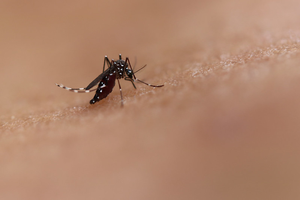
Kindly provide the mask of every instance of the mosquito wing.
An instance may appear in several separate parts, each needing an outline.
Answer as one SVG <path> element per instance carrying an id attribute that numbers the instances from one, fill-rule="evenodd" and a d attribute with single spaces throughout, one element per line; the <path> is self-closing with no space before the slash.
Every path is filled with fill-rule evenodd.
<path id="1" fill-rule="evenodd" d="M 109 73 L 109 69 L 106 70 L 92 81 L 85 89 L 88 90 L 95 86 L 96 85 Z"/>

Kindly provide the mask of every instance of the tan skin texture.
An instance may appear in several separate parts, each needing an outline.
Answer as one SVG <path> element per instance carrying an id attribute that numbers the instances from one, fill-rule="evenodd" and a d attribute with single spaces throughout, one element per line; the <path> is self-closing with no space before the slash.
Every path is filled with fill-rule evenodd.
<path id="1" fill-rule="evenodd" d="M 164 1 L 160 0 L 142 1 L 71 1 L 31 1 L 21 2 L 6 1 L 1 3 L 0 62 L 1 97 L 0 104 L 0 199 L 164 199 L 299 199 L 300 169 L 299 153 L 300 125 L 300 2 L 289 0 L 241 1 L 237 0 L 217 1 Z M 147 64 L 146 68 L 136 74 L 140 79 L 153 84 L 165 84 L 164 88 L 153 88 L 138 83 L 136 91 L 129 82 L 121 80 L 124 98 L 124 108 L 120 108 L 120 97 L 117 85 L 108 97 L 95 105 L 88 105 L 94 94 L 75 94 L 56 87 L 55 82 L 71 87 L 84 87 L 101 73 L 104 55 L 117 60 L 119 53 L 130 58 L 137 68 Z"/>

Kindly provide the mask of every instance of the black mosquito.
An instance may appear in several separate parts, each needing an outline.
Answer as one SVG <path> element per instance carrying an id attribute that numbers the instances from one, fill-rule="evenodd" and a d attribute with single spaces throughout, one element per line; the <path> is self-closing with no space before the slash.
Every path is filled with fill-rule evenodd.
<path id="1" fill-rule="evenodd" d="M 134 82 L 137 81 L 152 87 L 161 87 L 165 85 L 155 85 L 149 84 L 143 81 L 136 78 L 135 73 L 146 67 L 146 65 L 134 72 L 132 68 L 128 57 L 123 61 L 120 53 L 119 60 L 109 60 L 107 56 L 105 56 L 104 61 L 103 68 L 103 72 L 96 78 L 85 88 L 70 88 L 63 85 L 56 84 L 57 86 L 70 91 L 77 93 L 87 93 L 91 92 L 96 91 L 95 96 L 90 100 L 90 104 L 93 104 L 107 97 L 109 93 L 111 93 L 115 85 L 115 80 L 117 80 L 119 87 L 121 99 L 121 106 L 123 106 L 123 98 L 122 91 L 119 79 L 123 78 L 127 81 L 130 81 L 135 89 L 136 89 Z M 98 87 L 94 89 L 90 89 L 97 85 L 98 83 Z M 105 64 L 109 67 L 105 70 Z"/>

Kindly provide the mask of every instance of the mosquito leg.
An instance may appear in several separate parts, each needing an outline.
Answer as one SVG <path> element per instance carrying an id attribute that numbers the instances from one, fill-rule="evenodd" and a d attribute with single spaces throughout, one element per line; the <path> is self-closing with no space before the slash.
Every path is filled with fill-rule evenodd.
<path id="1" fill-rule="evenodd" d="M 57 86 L 66 90 L 77 93 L 87 93 L 95 91 L 97 89 L 87 90 L 84 88 L 70 88 L 65 86 L 61 84 L 56 84 Z"/>
<path id="2" fill-rule="evenodd" d="M 133 73 L 133 69 L 130 62 L 128 57 L 126 57 L 125 64 L 125 66 L 127 62 L 129 66 Z M 133 75 L 134 79 L 136 79 L 134 72 L 132 75 Z"/>
<path id="3" fill-rule="evenodd" d="M 153 85 L 140 80 L 136 78 L 135 80 L 136 80 L 146 85 L 153 87 L 162 87 L 165 85 Z"/>
<path id="4" fill-rule="evenodd" d="M 132 74 L 134 78 L 133 79 L 138 81 L 149 86 L 154 87 L 162 87 L 165 85 L 153 85 L 140 80 L 136 78 L 135 74 L 134 73 Z M 128 63 L 129 66 L 133 73 L 133 70 L 128 57 L 126 57 L 125 64 Z M 146 65 L 144 66 L 138 70 L 135 72 L 137 72 L 146 67 Z"/>
<path id="5" fill-rule="evenodd" d="M 103 71 L 102 74 L 105 70 L 105 63 L 106 61 L 108 65 L 108 69 L 111 65 L 111 62 L 109 60 L 107 56 L 105 56 L 104 61 L 103 67 Z"/>
<path id="6" fill-rule="evenodd" d="M 123 107 L 123 98 L 121 86 L 119 80 L 120 79 L 117 79 L 119 87 L 121 99 L 121 107 Z"/>
<path id="7" fill-rule="evenodd" d="M 133 85 L 134 88 L 137 89 L 134 83 L 134 80 L 129 78 L 130 77 L 127 77 L 123 78 L 127 81 L 130 81 Z"/>

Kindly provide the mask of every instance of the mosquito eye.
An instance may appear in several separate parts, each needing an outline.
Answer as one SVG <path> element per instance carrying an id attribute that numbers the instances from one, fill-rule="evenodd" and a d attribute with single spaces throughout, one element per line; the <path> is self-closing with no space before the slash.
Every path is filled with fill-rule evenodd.
<path id="1" fill-rule="evenodd" d="M 132 78 L 133 72 L 132 74 L 132 70 L 127 70 L 127 73 L 128 77 Z"/>

